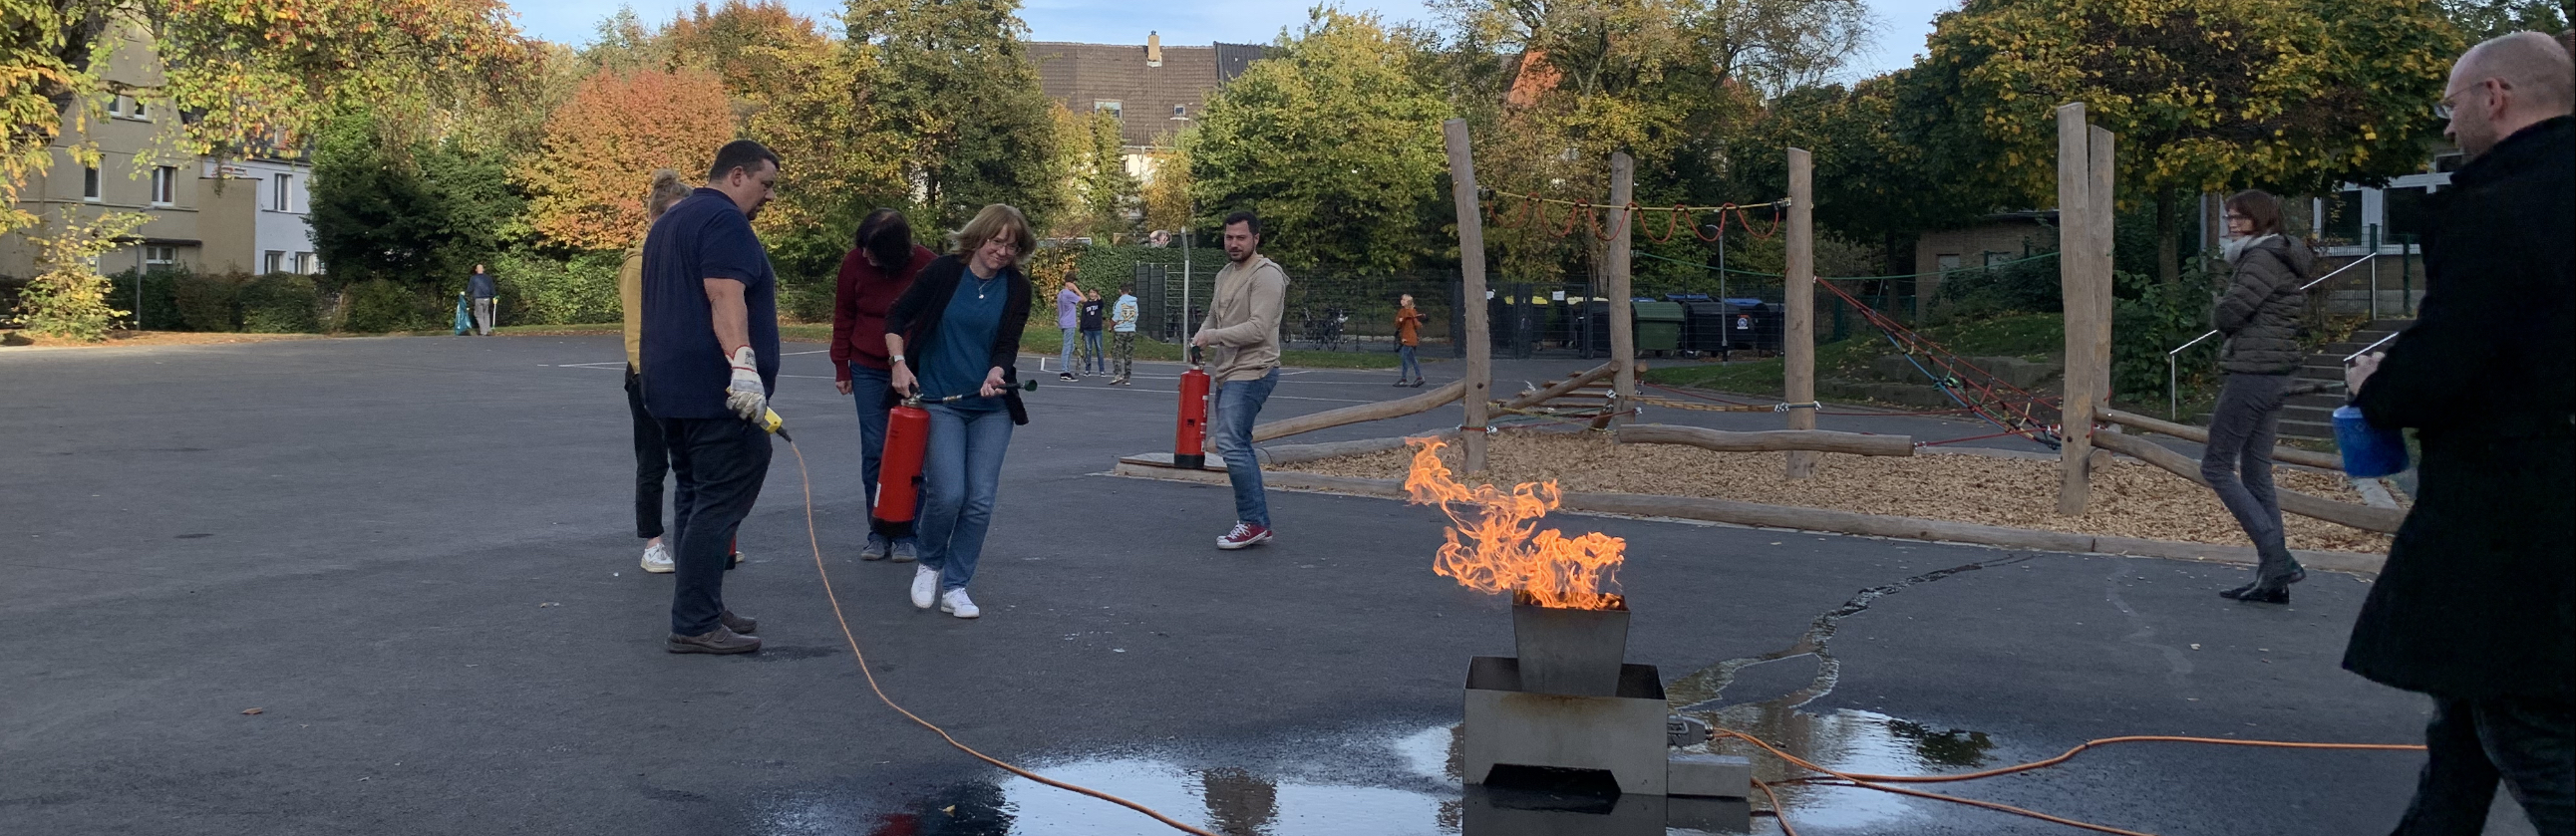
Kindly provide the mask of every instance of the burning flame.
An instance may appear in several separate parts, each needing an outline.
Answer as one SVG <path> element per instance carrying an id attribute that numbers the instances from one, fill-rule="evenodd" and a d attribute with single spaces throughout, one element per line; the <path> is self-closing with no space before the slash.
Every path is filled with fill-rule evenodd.
<path id="1" fill-rule="evenodd" d="M 1455 579 L 1465 587 L 1491 593 L 1515 592 L 1517 600 L 1545 607 L 1580 609 L 1624 609 L 1615 574 L 1623 559 L 1624 541 L 1595 531 L 1570 539 L 1554 528 L 1535 532 L 1535 522 L 1561 503 L 1561 490 L 1555 481 L 1519 484 L 1507 494 L 1492 486 L 1466 486 L 1455 481 L 1437 454 L 1446 445 L 1437 439 L 1415 439 L 1417 446 L 1405 487 L 1413 504 L 1438 504 L 1453 523 L 1433 565 L 1437 574 Z"/>

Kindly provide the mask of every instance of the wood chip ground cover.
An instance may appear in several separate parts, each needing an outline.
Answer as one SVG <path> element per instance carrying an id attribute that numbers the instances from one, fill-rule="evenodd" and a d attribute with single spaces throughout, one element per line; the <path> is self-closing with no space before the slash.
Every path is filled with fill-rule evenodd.
<path id="1" fill-rule="evenodd" d="M 1723 453 L 1677 445 L 1615 444 L 1597 433 L 1525 431 L 1497 433 L 1489 450 L 1490 474 L 1467 482 L 1521 483 L 1554 479 L 1568 492 L 1617 492 L 1701 497 L 2089 534 L 2245 546 L 2249 540 L 2210 491 L 2151 466 L 2122 458 L 2094 478 L 2091 506 L 2081 518 L 2056 515 L 2057 466 L 2053 462 L 1964 455 L 1932 455 L 1901 458 L 1825 454 L 1815 479 L 1793 482 L 1782 477 L 1784 453 Z M 2285 518 L 2291 548 L 2385 554 L 2388 537 L 2288 514 Z M 1407 449 L 1298 463 L 1280 469 L 1344 477 L 1403 479 L 1413 453 Z M 2278 486 L 2342 502 L 2362 502 L 2340 476 L 2283 468 L 2274 474 Z M 1454 470 L 1457 450 L 1454 445 L 1442 454 Z"/>

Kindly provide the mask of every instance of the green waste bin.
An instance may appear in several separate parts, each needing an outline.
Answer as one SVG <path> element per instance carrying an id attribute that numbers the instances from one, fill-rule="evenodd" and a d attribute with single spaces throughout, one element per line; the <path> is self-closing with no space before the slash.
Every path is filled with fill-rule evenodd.
<path id="1" fill-rule="evenodd" d="M 1638 352 L 1671 352 L 1680 350 L 1686 314 L 1682 304 L 1673 302 L 1637 301 L 1632 303 L 1635 347 Z"/>

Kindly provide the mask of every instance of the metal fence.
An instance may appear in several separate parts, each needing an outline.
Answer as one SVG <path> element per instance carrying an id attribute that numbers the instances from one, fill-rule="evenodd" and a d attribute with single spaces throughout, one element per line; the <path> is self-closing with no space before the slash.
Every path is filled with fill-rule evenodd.
<path id="1" fill-rule="evenodd" d="M 1370 271 L 1318 268 L 1290 271 L 1282 321 L 1284 348 L 1332 351 L 1393 351 L 1398 298 L 1410 293 L 1424 319 L 1418 335 L 1426 350 L 1464 355 L 1463 282 L 1456 270 Z M 1758 275 L 1732 275 L 1728 282 L 1673 280 L 1642 281 L 1632 292 L 1638 351 L 1645 356 L 1696 356 L 1777 352 L 1785 328 L 1782 280 Z M 1608 356 L 1608 301 L 1593 283 L 1513 281 L 1499 276 L 1489 279 L 1484 303 L 1494 355 L 1507 358 Z M 1165 342 L 1184 341 L 1206 314 L 1216 271 L 1203 267 L 1186 273 L 1177 265 L 1145 263 L 1133 267 L 1140 308 L 1140 331 Z M 1866 315 L 1833 294 L 1819 290 L 1816 303 L 1818 341 L 1830 342 L 1873 333 Z M 1908 325 L 1917 320 L 1916 300 L 1895 282 L 1844 281 L 1841 286 L 1864 304 Z"/>

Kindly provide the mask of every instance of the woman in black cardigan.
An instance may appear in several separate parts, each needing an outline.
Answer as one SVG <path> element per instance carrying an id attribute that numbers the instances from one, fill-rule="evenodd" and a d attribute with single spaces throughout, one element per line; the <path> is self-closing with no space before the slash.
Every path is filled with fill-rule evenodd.
<path id="1" fill-rule="evenodd" d="M 935 604 L 958 618 L 977 618 L 981 613 L 967 593 L 991 521 L 1005 452 L 1014 426 L 1027 423 L 1026 412 L 1015 390 L 1015 360 L 1033 292 L 1020 266 L 1034 247 L 1034 237 L 1022 213 L 1008 205 L 988 205 L 956 235 L 954 253 L 929 263 L 888 313 L 885 327 L 892 388 L 885 396 L 891 401 L 914 393 L 922 397 L 931 420 L 924 461 L 922 510 L 916 527 L 919 559 L 910 592 L 913 605 L 924 610 Z"/>

